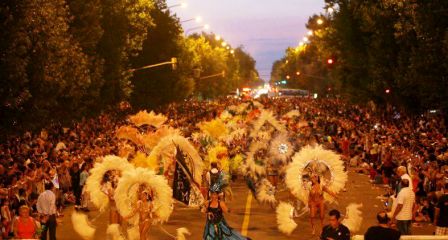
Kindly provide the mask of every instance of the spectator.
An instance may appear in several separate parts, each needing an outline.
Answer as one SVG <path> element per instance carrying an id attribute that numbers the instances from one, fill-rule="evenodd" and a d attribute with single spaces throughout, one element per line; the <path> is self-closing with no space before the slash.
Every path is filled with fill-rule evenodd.
<path id="1" fill-rule="evenodd" d="M 415 203 L 415 194 L 409 186 L 410 182 L 406 179 L 403 179 L 401 182 L 402 189 L 398 194 L 396 201 L 397 201 L 397 206 L 393 214 L 393 219 L 397 221 L 397 225 L 398 229 L 402 235 L 411 235 L 411 223 L 413 215 L 413 211 Z"/>
<path id="2" fill-rule="evenodd" d="M 57 224 L 56 219 L 56 197 L 53 191 L 54 187 L 52 183 L 50 182 L 45 184 L 45 191 L 39 195 L 37 202 L 37 207 L 38 211 L 41 216 L 42 228 L 42 233 L 41 240 L 47 240 L 47 231 L 49 234 L 49 240 L 56 240 L 56 228 Z"/>
<path id="3" fill-rule="evenodd" d="M 324 226 L 322 230 L 322 233 L 320 237 L 321 240 L 326 240 L 330 239 L 337 240 L 350 240 L 350 233 L 349 229 L 340 222 L 340 213 L 338 210 L 334 209 L 329 212 L 329 225 Z"/>
<path id="4" fill-rule="evenodd" d="M 71 181 L 72 189 L 76 199 L 75 208 L 76 209 L 78 209 L 80 207 L 81 203 L 81 196 L 82 190 L 80 184 L 80 174 L 79 165 L 78 163 L 74 163 L 72 166 L 71 170 L 70 168 Z"/>
<path id="5" fill-rule="evenodd" d="M 440 197 L 437 205 L 435 211 L 435 217 L 434 224 L 436 227 L 435 235 L 448 235 L 448 183 L 445 183 L 444 190 L 444 194 Z"/>
<path id="6" fill-rule="evenodd" d="M 364 236 L 364 240 L 399 240 L 401 235 L 399 231 L 390 228 L 390 219 L 385 211 L 384 211 L 377 213 L 378 226 L 373 226 L 368 229 Z"/>
<path id="7" fill-rule="evenodd" d="M 27 205 L 22 205 L 19 209 L 19 216 L 14 219 L 14 224 L 13 222 L 14 230 L 14 237 L 18 239 L 29 239 L 38 238 L 37 233 L 38 227 L 36 222 L 35 219 L 30 216 L 30 209 Z"/>

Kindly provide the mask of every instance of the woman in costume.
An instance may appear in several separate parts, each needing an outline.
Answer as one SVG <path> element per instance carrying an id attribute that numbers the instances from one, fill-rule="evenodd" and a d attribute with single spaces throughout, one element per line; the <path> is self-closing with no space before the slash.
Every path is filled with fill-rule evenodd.
<path id="1" fill-rule="evenodd" d="M 229 213 L 230 211 L 224 202 L 219 200 L 219 192 L 211 192 L 210 200 L 206 202 L 205 208 L 206 218 L 206 223 L 203 235 L 203 240 L 245 240 L 250 238 L 241 236 L 238 232 L 234 231 L 227 223 L 224 217 L 223 213 Z"/>
<path id="2" fill-rule="evenodd" d="M 152 224 L 153 212 L 153 195 L 151 191 L 146 190 L 144 185 L 140 185 L 138 195 L 138 200 L 135 207 L 130 215 L 126 217 L 123 218 L 127 219 L 131 218 L 136 214 L 140 215 L 139 216 L 139 230 L 140 240 L 144 240 L 148 239 L 147 236 L 149 231 Z"/>
<path id="3" fill-rule="evenodd" d="M 101 191 L 108 197 L 110 205 L 109 214 L 109 220 L 110 224 L 120 224 L 121 222 L 121 217 L 117 210 L 116 203 L 114 198 L 114 194 L 117 184 L 119 177 L 119 173 L 113 170 L 112 170 L 106 173 L 103 178 Z"/>
<path id="4" fill-rule="evenodd" d="M 315 218 L 317 210 L 319 210 L 320 216 L 319 214 L 321 225 L 322 227 L 325 214 L 324 195 L 323 197 L 324 192 L 325 192 L 336 198 L 336 195 L 330 191 L 324 186 L 322 187 L 320 183 L 320 177 L 317 175 L 312 175 L 311 178 L 311 188 L 309 192 L 309 198 L 308 205 L 310 209 L 310 221 L 312 229 L 312 233 L 314 236 L 315 232 L 315 228 L 313 220 Z"/>

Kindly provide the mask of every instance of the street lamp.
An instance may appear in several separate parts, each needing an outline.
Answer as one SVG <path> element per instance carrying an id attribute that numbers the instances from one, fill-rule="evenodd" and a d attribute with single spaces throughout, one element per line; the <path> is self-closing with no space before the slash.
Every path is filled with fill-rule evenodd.
<path id="1" fill-rule="evenodd" d="M 298 76 L 301 74 L 298 70 L 296 73 L 297 77 Z"/>
<path id="2" fill-rule="evenodd" d="M 183 2 L 181 3 L 172 5 L 167 8 L 170 9 L 177 7 L 185 8 L 189 5 L 187 3 Z"/>
<path id="3" fill-rule="evenodd" d="M 197 16 L 197 17 L 185 20 L 180 22 L 180 23 L 184 23 L 192 21 L 196 21 L 198 23 L 202 22 L 202 18 L 201 16 Z"/>
<path id="4" fill-rule="evenodd" d="M 235 51 L 233 49 L 229 52 L 232 54 L 234 54 Z"/>
<path id="5" fill-rule="evenodd" d="M 335 11 L 334 10 L 332 7 L 328 7 L 330 8 L 327 8 L 327 12 L 330 14 L 331 14 Z"/>
<path id="6" fill-rule="evenodd" d="M 227 43 L 226 42 L 222 42 L 221 45 L 222 47 L 226 47 L 227 45 Z"/>
<path id="7" fill-rule="evenodd" d="M 210 27 L 210 25 L 206 24 L 201 26 L 191 28 L 185 31 L 185 35 L 188 35 L 189 33 L 189 32 L 199 29 L 203 29 L 208 30 Z"/>
<path id="8" fill-rule="evenodd" d="M 289 74 L 288 76 L 287 74 L 286 79 L 288 79 L 289 81 L 290 77 Z"/>
<path id="9" fill-rule="evenodd" d="M 226 49 L 229 50 L 230 50 L 230 46 L 227 46 Z"/>
<path id="10" fill-rule="evenodd" d="M 312 36 L 313 35 L 313 31 L 311 30 L 309 30 L 307 34 L 308 36 Z"/>
<path id="11" fill-rule="evenodd" d="M 329 58 L 327 61 L 328 64 L 331 65 L 335 62 L 334 61 L 332 58 Z"/>
<path id="12" fill-rule="evenodd" d="M 318 20 L 317 18 L 317 23 L 318 25 L 322 25 L 324 21 L 320 18 Z"/>

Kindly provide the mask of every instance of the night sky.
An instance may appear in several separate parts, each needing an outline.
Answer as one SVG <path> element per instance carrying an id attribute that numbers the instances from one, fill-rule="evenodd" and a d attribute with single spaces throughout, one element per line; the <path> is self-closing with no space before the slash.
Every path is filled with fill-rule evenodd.
<path id="1" fill-rule="evenodd" d="M 188 4 L 186 8 L 177 7 L 170 9 L 178 15 L 181 21 L 193 18 L 198 15 L 203 18 L 202 24 L 209 24 L 210 28 L 207 32 L 212 32 L 221 36 L 234 47 L 241 45 L 254 57 L 257 62 L 257 68 L 261 76 L 265 80 L 269 80 L 272 64 L 276 60 L 282 57 L 285 49 L 289 46 L 296 46 L 302 37 L 306 35 L 305 24 L 310 16 L 323 11 L 324 4 L 324 0 L 224 0 L 220 1 L 216 0 L 184 0 Z M 182 24 L 185 30 L 201 25 L 193 21 Z M 179 0 L 168 0 L 168 5 L 171 6 L 183 2 Z"/>

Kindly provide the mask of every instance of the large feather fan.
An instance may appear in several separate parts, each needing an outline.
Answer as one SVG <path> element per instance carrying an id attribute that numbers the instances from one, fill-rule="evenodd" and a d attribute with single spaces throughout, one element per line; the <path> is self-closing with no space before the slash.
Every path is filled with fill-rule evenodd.
<path id="1" fill-rule="evenodd" d="M 149 169 L 153 171 L 157 172 L 157 171 L 159 167 L 158 159 L 153 157 L 154 158 L 151 158 L 145 154 L 141 152 L 138 152 L 135 156 L 132 161 L 132 164 L 136 167 L 140 167 Z"/>
<path id="2" fill-rule="evenodd" d="M 189 169 L 193 175 L 194 179 L 197 183 L 200 183 L 202 179 L 202 174 L 203 164 L 202 160 L 194 146 L 184 137 L 180 135 L 176 134 L 172 134 L 165 137 L 161 139 L 159 143 L 154 147 L 149 156 L 150 159 L 156 158 L 162 154 L 167 149 L 169 150 L 176 145 L 189 157 L 186 158 Z"/>
<path id="3" fill-rule="evenodd" d="M 96 229 L 89 224 L 87 215 L 74 211 L 71 216 L 71 219 L 73 227 L 76 233 L 78 233 L 80 237 L 84 240 L 90 240 L 94 237 Z"/>
<path id="4" fill-rule="evenodd" d="M 348 205 L 346 209 L 346 213 L 345 217 L 342 222 L 350 231 L 352 233 L 358 232 L 360 230 L 362 223 L 363 220 L 362 211 L 359 209 L 364 205 L 360 204 L 352 203 Z"/>
<path id="5" fill-rule="evenodd" d="M 276 160 L 283 162 L 281 163 L 286 163 L 290 157 L 291 157 L 294 152 L 293 145 L 289 142 L 288 137 L 286 134 L 279 134 L 271 143 L 270 148 L 270 152 L 269 152 L 273 159 Z"/>
<path id="6" fill-rule="evenodd" d="M 305 168 L 312 162 L 317 162 L 325 164 L 329 169 L 332 176 L 330 181 L 324 186 L 330 191 L 336 194 L 340 192 L 344 187 L 348 177 L 346 172 L 344 170 L 344 164 L 339 155 L 329 150 L 323 149 L 321 145 L 313 147 L 311 146 L 307 146 L 293 156 L 293 162 L 288 165 L 286 172 L 285 181 L 287 186 L 293 195 L 304 203 L 308 204 L 309 188 L 304 184 L 303 177 Z M 324 199 L 330 203 L 334 201 L 333 197 L 326 193 L 324 193 Z"/>
<path id="7" fill-rule="evenodd" d="M 246 131 L 248 131 L 244 128 L 239 128 L 235 130 L 226 135 L 221 137 L 220 140 L 224 141 L 226 144 L 230 144 L 231 142 L 235 140 L 239 140 L 243 138 L 246 134 Z"/>
<path id="8" fill-rule="evenodd" d="M 90 171 L 90 174 L 86 181 L 86 191 L 90 194 L 90 198 L 93 204 L 102 212 L 108 207 L 109 203 L 109 199 L 101 190 L 101 183 L 105 173 L 111 170 L 116 170 L 121 171 L 122 174 L 128 171 L 131 171 L 134 167 L 126 159 L 111 155 L 109 155 L 104 157 L 102 161 L 98 161 Z"/>
<path id="9" fill-rule="evenodd" d="M 297 226 L 296 222 L 293 220 L 293 216 L 294 208 L 291 204 L 283 202 L 280 202 L 278 206 L 277 205 L 276 214 L 277 224 L 279 231 L 287 235 L 289 235 L 294 231 Z"/>
<path id="10" fill-rule="evenodd" d="M 168 126 L 163 125 L 153 133 L 142 135 L 142 141 L 144 145 L 147 149 L 153 149 L 163 137 L 165 137 L 169 135 L 181 135 L 181 133 L 179 129 L 175 129 Z"/>
<path id="11" fill-rule="evenodd" d="M 154 194 L 153 205 L 154 219 L 162 223 L 168 221 L 169 218 L 173 210 L 172 206 L 173 202 L 172 195 L 172 190 L 168 184 L 167 180 L 162 176 L 153 174 L 155 173 L 147 169 L 137 168 L 132 171 L 125 172 L 118 182 L 118 185 L 114 195 L 119 213 L 123 216 L 127 216 L 131 215 L 133 210 L 132 206 L 135 206 L 138 199 L 138 186 L 143 185 L 152 190 Z"/>
<path id="12" fill-rule="evenodd" d="M 162 114 L 155 114 L 152 110 L 149 114 L 145 109 L 144 111 L 140 111 L 136 114 L 129 117 L 129 121 L 133 123 L 135 125 L 139 127 L 145 125 L 149 125 L 158 128 L 164 124 L 167 121 L 167 117 Z"/>

